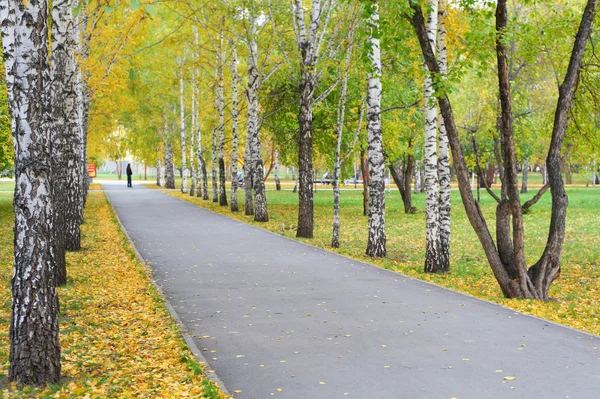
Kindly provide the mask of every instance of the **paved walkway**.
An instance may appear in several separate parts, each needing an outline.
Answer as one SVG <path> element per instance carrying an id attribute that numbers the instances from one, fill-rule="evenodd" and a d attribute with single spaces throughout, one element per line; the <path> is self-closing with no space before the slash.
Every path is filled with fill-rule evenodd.
<path id="1" fill-rule="evenodd" d="M 522 315 L 505 308 L 302 244 L 216 214 L 149 188 L 104 185 L 109 198 L 140 253 L 151 263 L 156 279 L 211 365 L 234 397 L 257 399 L 273 397 L 306 399 L 353 398 L 586 398 L 600 398 L 600 339 L 538 319 Z"/>

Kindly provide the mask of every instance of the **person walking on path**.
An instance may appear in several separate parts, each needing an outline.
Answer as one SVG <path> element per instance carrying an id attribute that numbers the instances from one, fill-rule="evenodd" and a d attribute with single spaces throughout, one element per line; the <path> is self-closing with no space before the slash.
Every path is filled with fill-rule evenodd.
<path id="1" fill-rule="evenodd" d="M 127 169 L 126 167 L 127 181 L 127 187 L 132 187 L 132 174 L 131 164 L 128 164 Z"/>

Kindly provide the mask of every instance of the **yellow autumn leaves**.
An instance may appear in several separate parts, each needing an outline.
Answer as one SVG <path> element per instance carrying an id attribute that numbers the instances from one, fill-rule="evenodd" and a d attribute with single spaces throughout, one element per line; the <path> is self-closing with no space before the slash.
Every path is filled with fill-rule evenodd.
<path id="1" fill-rule="evenodd" d="M 67 286 L 59 289 L 60 303 L 60 334 L 63 383 L 57 386 L 35 389 L 31 388 L 19 389 L 11 385 L 3 389 L 2 397 L 103 398 L 171 398 L 194 397 L 220 398 L 224 397 L 201 372 L 201 366 L 196 363 L 164 305 L 158 292 L 152 284 L 148 272 L 135 256 L 129 243 L 121 232 L 103 192 L 90 192 L 88 196 L 83 232 L 82 251 L 67 254 L 69 281 Z M 2 206 L 7 202 L 0 197 L 1 271 L 4 280 L 0 292 L 2 320 L 0 335 L 0 354 L 5 362 L 1 373 L 6 376 L 8 369 L 8 330 L 10 315 L 10 278 L 12 266 L 12 216 L 11 207 Z"/>

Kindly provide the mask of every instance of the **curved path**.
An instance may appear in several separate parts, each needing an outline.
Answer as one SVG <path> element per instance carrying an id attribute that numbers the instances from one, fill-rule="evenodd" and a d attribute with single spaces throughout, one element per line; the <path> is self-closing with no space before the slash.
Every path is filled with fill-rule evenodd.
<path id="1" fill-rule="evenodd" d="M 151 263 L 155 278 L 216 373 L 236 398 L 387 398 L 598 398 L 600 393 L 600 338 L 515 312 L 506 308 L 315 248 L 230 219 L 148 188 L 103 185 L 108 197 L 141 255 Z"/>

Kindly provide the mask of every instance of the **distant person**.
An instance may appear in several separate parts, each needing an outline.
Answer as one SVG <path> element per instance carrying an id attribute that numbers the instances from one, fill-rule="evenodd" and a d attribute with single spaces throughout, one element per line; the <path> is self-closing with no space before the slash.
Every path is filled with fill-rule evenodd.
<path id="1" fill-rule="evenodd" d="M 132 175 L 133 173 L 131 168 L 131 164 L 128 164 L 126 169 L 127 179 L 127 187 L 132 187 Z"/>

